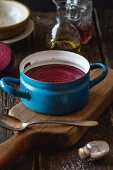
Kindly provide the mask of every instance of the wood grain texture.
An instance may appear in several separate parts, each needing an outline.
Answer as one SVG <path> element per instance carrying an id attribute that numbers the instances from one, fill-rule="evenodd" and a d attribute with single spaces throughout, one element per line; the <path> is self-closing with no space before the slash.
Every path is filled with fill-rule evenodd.
<path id="1" fill-rule="evenodd" d="M 54 154 L 42 152 L 39 155 L 40 161 L 39 165 L 39 169 L 41 170 L 45 169 L 46 170 L 55 170 L 53 169 L 60 170 L 71 170 L 75 169 L 84 170 L 112 170 L 113 168 L 113 127 L 111 121 L 111 117 L 109 112 L 108 108 L 102 115 L 99 120 L 101 125 L 95 128 L 92 128 L 80 139 L 78 143 L 71 148 L 62 152 L 62 151 L 58 153 L 52 153 Z M 99 37 L 102 43 L 102 48 L 104 56 L 104 59 L 107 65 L 113 68 L 113 37 L 112 39 L 113 31 L 113 22 L 111 22 L 113 18 L 112 17 L 113 9 L 109 10 L 110 9 L 104 9 L 99 8 L 97 11 L 97 23 L 101 26 L 97 29 L 99 29 L 100 36 Z M 92 140 L 103 140 L 107 141 L 110 146 L 110 151 L 108 155 L 97 161 L 88 163 L 87 161 L 81 161 L 78 156 L 78 148 L 82 147 L 83 146 L 90 141 L 94 141 Z M 96 40 L 94 38 L 85 46 L 84 46 L 86 54 L 90 62 L 101 60 L 100 57 L 101 53 L 98 49 L 98 44 Z M 93 38 L 95 35 L 93 32 Z M 92 57 L 89 56 L 91 55 Z"/>
<path id="2" fill-rule="evenodd" d="M 106 110 L 99 119 L 100 125 L 97 127 L 92 128 L 80 139 L 78 143 L 72 147 L 64 151 L 54 152 L 49 152 L 52 146 L 48 147 L 48 152 L 42 151 L 44 152 L 39 152 L 38 148 L 31 151 L 29 151 L 18 160 L 15 165 L 9 168 L 1 169 L 4 170 L 71 170 L 75 169 L 84 170 L 112 170 L 113 168 L 113 128 L 111 123 L 111 119 L 110 115 L 109 110 Z M 21 41 L 12 45 L 11 46 L 16 56 L 14 68 L 11 68 L 11 72 L 8 72 L 3 75 L 8 76 L 13 76 L 17 77 L 19 72 L 19 64 L 24 57 L 30 53 L 46 49 L 44 42 L 47 31 L 48 24 L 54 22 L 55 13 L 49 12 L 45 13 L 35 11 L 37 12 L 33 12 L 33 19 L 35 22 L 35 28 L 32 35 L 24 40 Z M 113 67 L 113 31 L 113 26 L 112 17 L 113 9 L 109 10 L 110 9 L 98 9 L 97 13 L 99 19 L 98 21 L 100 25 L 100 37 L 102 41 L 102 48 L 105 59 L 107 65 Z M 109 154 L 104 157 L 100 160 L 93 162 L 89 163 L 87 162 L 83 162 L 79 159 L 77 151 L 79 147 L 81 147 L 88 142 L 93 140 L 106 140 L 110 146 L 110 150 Z M 90 42 L 86 45 L 82 45 L 82 50 L 84 55 L 90 62 L 94 62 L 101 61 L 101 53 L 98 47 L 98 41 L 96 37 L 95 30 L 95 26 L 94 28 L 93 36 Z M 9 95 L 0 89 L 0 109 L 1 113 L 7 114 L 8 112 L 15 104 L 19 103 L 19 99 L 15 97 Z M 0 142 L 4 141 L 12 135 L 11 131 L 0 128 Z"/>
<path id="3" fill-rule="evenodd" d="M 0 145 L 0 167 L 4 166 L 9 165 L 20 157 L 25 152 L 33 147 L 37 145 L 42 147 L 45 145 L 50 146 L 54 145 L 55 147 L 62 148 L 66 148 L 71 146 L 75 144 L 80 138 L 88 129 L 89 128 L 63 125 L 47 124 L 42 124 L 38 125 L 34 125 L 28 128 L 24 131 L 15 133 L 11 138 Z M 111 82 L 111 78 L 113 75 L 113 70 L 109 70 L 109 72 L 106 78 L 100 83 L 91 89 L 90 90 L 90 95 L 89 100 L 86 106 L 81 110 L 77 112 L 63 116 L 53 116 L 36 113 L 28 109 L 21 103 L 20 103 L 12 108 L 9 112 L 9 114 L 18 118 L 23 122 L 26 122 L 36 120 L 65 120 L 69 121 L 80 120 L 96 120 L 100 115 L 111 103 L 113 99 L 113 96 L 110 94 L 113 93 L 113 79 Z M 94 70 L 91 75 L 91 79 L 100 74 L 100 70 Z"/>

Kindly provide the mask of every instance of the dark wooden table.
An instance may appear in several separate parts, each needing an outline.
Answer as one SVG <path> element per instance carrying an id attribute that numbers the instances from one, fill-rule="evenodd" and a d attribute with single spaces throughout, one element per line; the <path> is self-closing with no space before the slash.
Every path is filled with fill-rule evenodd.
<path id="1" fill-rule="evenodd" d="M 99 120 L 100 124 L 98 127 L 92 128 L 83 136 L 77 144 L 70 148 L 64 151 L 54 152 L 48 153 L 50 152 L 43 152 L 39 150 L 38 146 L 32 150 L 29 151 L 23 155 L 21 157 L 13 166 L 6 170 L 96 170 L 112 170 L 113 168 L 113 119 L 112 106 L 110 106 L 101 116 Z M 113 68 L 113 10 L 98 9 L 94 11 L 94 28 L 93 37 L 87 45 L 82 45 L 82 50 L 85 57 L 91 62 L 95 62 L 99 61 L 104 62 L 110 67 Z M 19 64 L 23 58 L 32 53 L 37 51 L 46 50 L 46 48 L 44 44 L 47 31 L 47 25 L 53 21 L 55 17 L 55 12 L 46 12 L 48 13 L 40 12 L 33 12 L 33 19 L 35 23 L 35 28 L 32 35 L 21 41 L 10 46 L 14 52 L 15 56 L 15 62 L 13 68 L 11 68 L 10 72 L 5 73 L 5 75 L 18 77 L 18 70 Z M 81 161 L 78 156 L 78 148 L 84 146 L 88 142 L 94 140 L 104 140 L 108 142 L 110 146 L 110 152 L 106 156 L 101 159 L 94 162 L 89 162 Z M 10 109 L 19 102 L 19 99 L 10 95 L 6 93 L 0 89 L 0 113 L 7 114 Z M 0 142 L 2 142 L 9 138 L 9 137 L 14 134 L 10 131 L 0 127 Z"/>

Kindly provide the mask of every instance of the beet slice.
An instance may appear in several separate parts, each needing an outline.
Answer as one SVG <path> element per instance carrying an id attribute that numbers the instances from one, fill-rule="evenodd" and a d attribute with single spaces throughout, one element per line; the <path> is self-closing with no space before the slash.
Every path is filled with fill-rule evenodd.
<path id="1" fill-rule="evenodd" d="M 2 71 L 7 68 L 10 63 L 11 63 L 12 57 L 12 51 L 10 47 L 8 47 L 10 46 L 2 42 L 0 42 L 0 71 Z"/>

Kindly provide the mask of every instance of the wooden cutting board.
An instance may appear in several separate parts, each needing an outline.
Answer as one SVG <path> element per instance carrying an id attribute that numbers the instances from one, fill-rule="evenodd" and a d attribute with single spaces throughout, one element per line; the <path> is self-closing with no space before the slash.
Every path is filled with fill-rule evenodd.
<path id="1" fill-rule="evenodd" d="M 26 151 L 35 146 L 53 146 L 62 148 L 66 148 L 71 146 L 75 144 L 85 133 L 88 129 L 89 128 L 83 127 L 78 127 L 65 125 L 47 124 L 42 124 L 40 125 L 34 125 L 30 127 L 24 131 L 20 132 L 16 132 L 12 137 L 0 145 L 0 167 L 2 167 L 6 165 L 8 165 L 15 160 Z M 18 118 L 23 122 L 27 122 L 31 120 L 66 120 L 70 121 L 86 119 L 95 120 L 97 120 L 101 113 L 110 105 L 113 100 L 113 70 L 109 69 L 107 77 L 100 83 L 91 89 L 90 90 L 90 95 L 89 100 L 87 104 L 83 109 L 72 114 L 70 114 L 63 116 L 54 116 L 46 115 L 34 112 L 25 107 L 22 103 L 20 103 L 13 107 L 9 112 L 9 114 Z M 91 72 L 91 78 L 93 78 L 99 74 L 101 70 L 96 70 Z"/>

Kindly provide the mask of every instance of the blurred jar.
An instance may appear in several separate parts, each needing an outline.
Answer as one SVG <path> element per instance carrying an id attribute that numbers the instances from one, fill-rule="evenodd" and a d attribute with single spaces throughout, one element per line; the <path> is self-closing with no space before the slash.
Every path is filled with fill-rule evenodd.
<path id="1" fill-rule="evenodd" d="M 80 20 L 76 20 L 76 17 L 74 21 L 74 16 L 72 21 L 71 19 L 72 24 L 79 30 L 79 31 L 81 39 L 81 43 L 83 44 L 87 44 L 91 38 L 92 36 L 92 16 L 93 6 L 92 1 L 88 0 L 72 0 L 71 2 L 72 4 L 70 8 L 70 11 L 71 15 L 75 16 L 74 15 L 74 9 L 76 12 L 76 6 L 80 9 L 81 15 L 81 16 Z"/>
<path id="2" fill-rule="evenodd" d="M 49 30 L 47 34 L 46 42 L 47 48 L 57 50 L 63 50 L 70 51 L 78 53 L 80 52 L 80 36 L 79 32 L 76 28 L 76 26 L 73 26 L 71 22 L 69 20 L 69 12 L 71 1 L 69 0 L 53 0 L 54 4 L 55 3 L 57 10 L 56 21 L 52 26 L 52 28 L 49 28 Z"/>
<path id="3" fill-rule="evenodd" d="M 10 46 L 8 44 L 1 42 L 0 43 L 0 78 L 5 75 L 7 74 L 7 76 L 12 72 L 13 72 L 14 63 L 15 59 L 14 53 Z"/>

